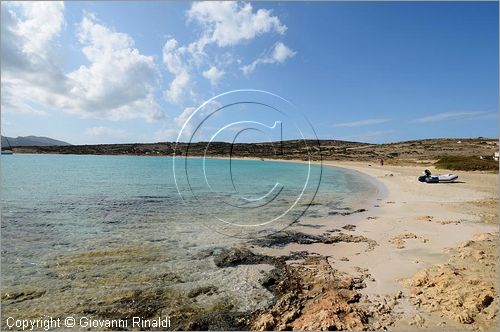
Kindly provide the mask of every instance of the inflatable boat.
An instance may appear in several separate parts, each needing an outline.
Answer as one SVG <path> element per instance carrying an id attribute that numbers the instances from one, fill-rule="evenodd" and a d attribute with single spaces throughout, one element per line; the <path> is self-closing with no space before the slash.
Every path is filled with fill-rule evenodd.
<path id="1" fill-rule="evenodd" d="M 458 180 L 458 175 L 449 173 L 450 174 L 445 174 L 436 176 L 432 176 L 430 172 L 431 171 L 426 170 L 422 176 L 419 176 L 418 180 L 421 182 L 431 183 L 450 182 L 454 182 L 457 178 Z"/>
<path id="2" fill-rule="evenodd" d="M 452 182 L 458 179 L 458 175 L 449 173 L 450 174 L 439 175 L 437 176 L 440 183 L 441 182 Z"/>

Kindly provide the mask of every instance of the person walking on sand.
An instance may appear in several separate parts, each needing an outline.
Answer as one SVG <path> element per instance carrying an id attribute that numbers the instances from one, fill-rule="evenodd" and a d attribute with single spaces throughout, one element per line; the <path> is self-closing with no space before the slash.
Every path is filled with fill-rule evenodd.
<path id="1" fill-rule="evenodd" d="M 382 158 L 380 161 L 380 165 L 383 166 L 384 166 L 384 161 Z"/>

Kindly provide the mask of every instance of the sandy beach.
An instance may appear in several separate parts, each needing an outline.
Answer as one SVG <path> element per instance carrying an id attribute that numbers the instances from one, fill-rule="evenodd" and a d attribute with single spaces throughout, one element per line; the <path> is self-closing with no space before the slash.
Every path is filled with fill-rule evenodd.
<path id="1" fill-rule="evenodd" d="M 175 330 L 378 330 L 495 330 L 498 320 L 498 174 L 482 172 L 458 172 L 457 183 L 427 184 L 416 181 L 425 166 L 382 166 L 374 162 L 323 162 L 325 175 L 332 171 L 329 166 L 345 168 L 337 176 L 363 183 L 362 189 L 338 197 L 321 190 L 305 215 L 286 229 L 243 240 L 234 240 L 225 236 L 207 238 L 207 232 L 184 228 L 173 219 L 169 220 L 171 227 L 165 228 L 165 217 L 176 210 L 169 204 L 173 199 L 161 190 L 153 196 L 148 186 L 148 196 L 138 198 L 132 194 L 92 206 L 92 211 L 105 211 L 106 215 L 95 214 L 97 220 L 110 221 L 106 225 L 119 236 L 110 246 L 109 232 L 98 242 L 84 242 L 93 245 L 56 256 L 39 265 L 30 264 L 40 275 L 29 282 L 14 282 L 2 292 L 2 314 L 37 318 L 44 312 L 56 317 L 65 315 L 69 304 L 74 315 L 126 319 L 137 316 L 149 318 L 168 315 Z M 157 222 L 139 232 L 141 221 L 132 218 L 151 208 L 158 209 Z M 141 173 L 145 162 L 154 163 L 163 159 L 113 157 L 112 162 L 140 161 L 135 170 Z M 78 204 L 54 205 L 64 213 L 66 207 L 88 209 L 87 205 L 78 200 Z M 95 157 L 64 157 L 60 158 L 95 164 Z M 152 176 L 141 179 L 141 183 L 158 183 L 153 171 Z M 132 223 L 117 223 L 123 212 Z M 123 245 L 123 234 L 137 241 Z M 448 172 L 426 166 L 435 174 Z M 21 161 L 36 157 L 29 156 L 16 156 Z M 41 161 L 56 157 L 35 156 Z M 114 180 L 129 182 L 128 176 Z M 20 269 L 19 276 L 29 274 Z M 45 163 L 50 171 L 52 163 Z M 171 241 L 177 233 L 177 241 Z"/>
<path id="2" fill-rule="evenodd" d="M 331 303 L 338 301 L 339 292 L 328 297 L 328 282 L 322 285 L 323 290 L 314 296 L 309 296 L 307 291 L 299 291 L 299 296 L 303 301 L 297 313 L 284 308 L 280 300 L 269 313 L 279 313 L 280 318 L 272 319 L 264 313 L 253 327 L 260 329 L 278 328 L 311 329 L 325 329 L 334 326 L 349 329 L 369 328 L 410 329 L 489 330 L 497 328 L 498 320 L 498 174 L 478 172 L 453 172 L 459 175 L 457 183 L 439 184 L 418 183 L 417 178 L 423 170 L 423 166 L 382 166 L 365 162 L 324 162 L 325 166 L 331 165 L 343 167 L 363 173 L 379 181 L 382 186 L 373 203 L 354 214 L 314 220 L 314 224 L 304 224 L 292 227 L 290 231 L 318 236 L 336 234 L 338 240 L 301 244 L 292 242 L 278 248 L 253 247 L 254 252 L 274 256 L 284 256 L 305 251 L 308 258 L 287 263 L 300 276 L 305 276 L 304 267 L 318 271 L 311 281 L 313 288 L 318 284 L 324 266 L 310 261 L 311 254 L 329 263 L 333 275 L 344 275 L 355 280 L 348 289 L 357 291 L 360 301 L 345 301 L 345 305 L 356 302 L 351 309 L 344 310 L 344 319 Z M 348 317 L 360 307 L 371 308 L 365 324 L 362 314 Z M 434 174 L 447 172 L 429 167 Z M 323 300 L 330 304 L 320 305 Z"/>

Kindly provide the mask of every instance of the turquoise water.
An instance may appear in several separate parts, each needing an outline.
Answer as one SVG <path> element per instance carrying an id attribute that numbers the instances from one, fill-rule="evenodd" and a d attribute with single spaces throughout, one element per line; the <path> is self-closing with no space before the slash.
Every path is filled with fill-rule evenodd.
<path id="1" fill-rule="evenodd" d="M 133 288 L 150 287 L 168 272 L 179 276 L 161 280 L 163 287 L 179 285 L 186 287 L 218 277 L 219 273 L 208 259 L 200 260 L 202 253 L 208 249 L 226 247 L 277 231 L 294 223 L 326 216 L 333 211 L 350 207 L 351 203 L 372 192 L 374 188 L 365 178 L 339 168 L 303 164 L 254 160 L 176 159 L 174 178 L 173 158 L 163 157 L 50 155 L 30 155 L 16 154 L 1 157 L 1 236 L 3 293 L 26 292 L 26 289 L 45 292 L 41 297 L 18 304 L 4 303 L 2 311 L 10 307 L 35 313 L 39 307 L 52 307 L 55 314 L 72 306 L 79 308 L 84 302 L 91 308 L 96 298 L 110 296 Z"/>

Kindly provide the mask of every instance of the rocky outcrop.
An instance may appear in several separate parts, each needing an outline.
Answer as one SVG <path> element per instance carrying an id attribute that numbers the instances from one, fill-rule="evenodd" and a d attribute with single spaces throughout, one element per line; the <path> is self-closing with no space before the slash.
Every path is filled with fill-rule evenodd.
<path id="1" fill-rule="evenodd" d="M 468 325 L 475 329 L 493 330 L 498 327 L 498 234 L 485 233 L 476 235 L 475 240 L 467 241 L 454 251 L 452 256 L 446 264 L 436 265 L 428 269 L 422 270 L 402 282 L 409 288 L 410 296 L 409 301 L 419 308 L 432 313 L 438 313 L 461 324 Z"/>
<path id="2" fill-rule="evenodd" d="M 386 298 L 377 303 L 370 301 L 367 297 L 363 297 L 356 289 L 356 285 L 363 281 L 358 277 L 354 277 L 333 269 L 325 257 L 307 257 L 304 263 L 292 264 L 287 265 L 275 289 L 277 300 L 273 306 L 257 315 L 250 327 L 256 330 L 353 330 L 379 329 L 393 324 L 395 317 L 393 310 L 399 298 L 398 296 L 391 299 Z"/>

